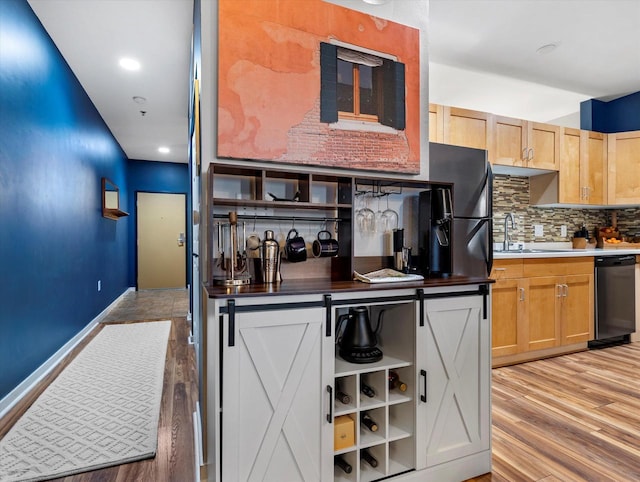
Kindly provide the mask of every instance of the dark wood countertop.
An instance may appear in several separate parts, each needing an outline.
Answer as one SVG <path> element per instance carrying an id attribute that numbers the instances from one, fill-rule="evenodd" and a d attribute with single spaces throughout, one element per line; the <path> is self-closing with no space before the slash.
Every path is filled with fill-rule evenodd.
<path id="1" fill-rule="evenodd" d="M 234 298 L 240 296 L 273 296 L 319 294 L 338 292 L 361 292 L 413 288 L 434 288 L 492 283 L 495 281 L 488 278 L 476 277 L 470 277 L 455 275 L 447 278 L 433 278 L 415 282 L 385 283 L 376 283 L 370 284 L 357 281 L 333 281 L 326 279 L 301 279 L 287 280 L 272 284 L 254 284 L 238 287 L 213 286 L 205 285 L 209 298 Z"/>

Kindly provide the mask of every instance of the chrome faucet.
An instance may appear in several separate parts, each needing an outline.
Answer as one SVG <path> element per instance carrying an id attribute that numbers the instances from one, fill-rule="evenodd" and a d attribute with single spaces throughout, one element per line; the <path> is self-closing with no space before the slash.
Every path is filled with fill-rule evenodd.
<path id="1" fill-rule="evenodd" d="M 509 239 L 508 222 L 510 219 L 511 223 L 511 228 L 514 229 L 515 227 L 515 222 L 514 218 L 513 213 L 507 213 L 505 217 L 504 224 L 504 237 L 503 250 L 505 251 L 509 251 L 509 245 L 510 247 Z"/>

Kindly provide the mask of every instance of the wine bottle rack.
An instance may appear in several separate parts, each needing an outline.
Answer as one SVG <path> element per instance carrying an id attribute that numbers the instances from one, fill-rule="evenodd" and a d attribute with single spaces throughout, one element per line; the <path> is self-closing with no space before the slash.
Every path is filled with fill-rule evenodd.
<path id="1" fill-rule="evenodd" d="M 395 475 L 415 469 L 415 456 L 416 446 L 415 425 L 416 389 L 418 377 L 414 358 L 415 330 L 412 304 L 401 304 L 391 307 L 377 306 L 369 308 L 371 320 L 381 309 L 387 309 L 394 316 L 388 315 L 394 321 L 383 326 L 378 343 L 384 354 L 382 360 L 368 364 L 355 364 L 344 361 L 336 353 L 334 390 L 347 394 L 351 400 L 346 404 L 334 398 L 334 417 L 347 415 L 355 421 L 355 445 L 334 451 L 334 457 L 340 456 L 353 468 L 349 474 L 334 465 L 334 481 L 339 482 L 369 482 Z M 391 389 L 388 382 L 389 371 L 395 371 L 401 380 L 407 384 L 407 390 L 403 392 L 397 388 Z M 378 430 L 372 433 L 359 419 L 364 412 L 378 424 Z M 361 455 L 365 448 L 378 461 L 377 467 L 372 467 Z M 360 391 L 361 382 L 372 388 L 375 394 L 371 398 Z M 389 335 L 385 337 L 385 327 Z"/>

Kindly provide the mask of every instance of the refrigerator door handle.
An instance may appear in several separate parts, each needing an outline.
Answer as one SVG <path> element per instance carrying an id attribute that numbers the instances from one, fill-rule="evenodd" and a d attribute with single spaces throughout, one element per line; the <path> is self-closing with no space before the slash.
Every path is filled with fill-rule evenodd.
<path id="1" fill-rule="evenodd" d="M 491 164 L 487 163 L 487 179 L 486 183 L 489 195 L 487 201 L 487 214 L 489 218 L 489 224 L 487 236 L 487 249 L 488 253 L 487 260 L 487 276 L 490 276 L 492 270 L 494 258 L 493 253 L 493 182 L 494 178 Z"/>
<path id="2" fill-rule="evenodd" d="M 492 270 L 494 258 L 493 247 L 493 219 L 489 218 L 488 222 L 487 243 L 488 248 L 487 249 L 488 253 L 487 260 L 487 276 L 490 276 Z"/>

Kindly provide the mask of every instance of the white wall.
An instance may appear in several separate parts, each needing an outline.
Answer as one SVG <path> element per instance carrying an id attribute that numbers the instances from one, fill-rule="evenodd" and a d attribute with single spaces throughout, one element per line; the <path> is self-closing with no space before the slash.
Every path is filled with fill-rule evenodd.
<path id="1" fill-rule="evenodd" d="M 544 122 L 576 128 L 580 128 L 580 102 L 592 98 L 585 95 L 554 88 L 543 85 L 488 73 L 467 70 L 442 64 L 429 62 L 429 102 L 459 107 L 540 122 Z"/>

